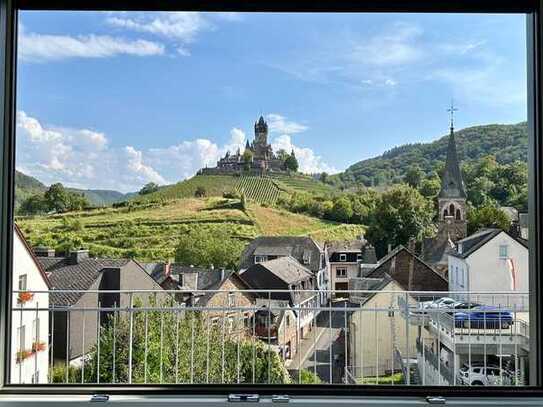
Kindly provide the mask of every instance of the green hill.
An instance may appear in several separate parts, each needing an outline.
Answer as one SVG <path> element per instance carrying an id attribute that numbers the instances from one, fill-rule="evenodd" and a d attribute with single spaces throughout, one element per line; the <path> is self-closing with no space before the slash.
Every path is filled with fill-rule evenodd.
<path id="1" fill-rule="evenodd" d="M 165 260 L 173 258 L 180 236 L 185 236 L 192 231 L 202 231 L 210 235 L 220 232 L 225 233 L 237 242 L 238 255 L 249 240 L 260 235 L 309 235 L 320 241 L 335 239 L 354 239 L 365 231 L 362 225 L 350 225 L 323 220 L 274 208 L 264 207 L 257 204 L 249 204 L 245 211 L 241 209 L 240 199 L 211 198 L 190 198 L 151 203 L 132 203 L 128 206 L 117 208 L 101 208 L 72 213 L 30 217 L 18 217 L 16 221 L 32 245 L 46 245 L 61 251 L 74 247 L 84 247 L 89 249 L 92 255 L 110 257 L 131 257 L 141 260 Z"/>
<path id="2" fill-rule="evenodd" d="M 304 175 L 271 174 L 267 176 L 243 176 L 215 175 L 198 175 L 175 184 L 161 187 L 158 191 L 149 194 L 132 197 L 134 202 L 156 202 L 166 200 L 194 197 L 199 187 L 207 197 L 221 197 L 226 193 L 240 193 L 242 189 L 248 199 L 263 204 L 274 204 L 281 193 L 306 192 L 321 194 L 326 194 L 334 191 L 334 187 Z"/>
<path id="3" fill-rule="evenodd" d="M 44 193 L 48 187 L 40 181 L 33 177 L 25 174 L 19 171 L 15 171 L 15 208 L 17 208 L 23 200 L 34 194 Z M 93 206 L 107 206 L 113 203 L 122 201 L 127 199 L 134 194 L 131 193 L 127 194 L 112 190 L 88 189 L 66 188 L 69 191 L 84 194 Z"/>
<path id="4" fill-rule="evenodd" d="M 350 186 L 356 183 L 361 183 L 367 186 L 382 186 L 400 182 L 410 167 L 417 165 L 426 173 L 430 173 L 441 163 L 445 162 L 448 136 L 446 135 L 433 142 L 402 145 L 394 148 L 377 157 L 361 161 L 352 165 L 342 173 L 330 176 L 330 180 L 335 183 L 346 186 Z M 502 125 L 496 124 L 471 127 L 455 132 L 459 159 L 466 164 L 487 155 L 495 155 L 498 162 L 502 164 L 507 164 L 518 160 L 527 162 L 527 122 L 517 124 L 511 125 Z"/>

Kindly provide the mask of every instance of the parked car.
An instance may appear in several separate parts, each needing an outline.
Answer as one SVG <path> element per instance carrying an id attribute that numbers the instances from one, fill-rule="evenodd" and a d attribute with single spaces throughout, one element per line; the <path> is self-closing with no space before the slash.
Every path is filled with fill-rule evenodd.
<path id="1" fill-rule="evenodd" d="M 455 306 L 457 304 L 459 304 L 459 301 L 453 299 L 448 297 L 444 297 L 431 301 L 420 302 L 420 308 L 424 310 L 434 309 L 451 308 Z"/>
<path id="2" fill-rule="evenodd" d="M 492 306 L 478 306 L 467 311 L 459 311 L 454 313 L 455 325 L 457 327 L 474 328 L 486 328 L 488 329 L 497 328 L 508 329 L 513 323 L 513 316 L 511 312 L 507 310 L 503 310 Z"/>
<path id="3" fill-rule="evenodd" d="M 464 310 L 468 310 L 476 308 L 481 306 L 481 304 L 473 302 L 458 302 L 452 306 L 452 310 L 448 314 L 453 314 L 458 311 Z"/>
<path id="4" fill-rule="evenodd" d="M 485 367 L 483 363 L 473 363 L 470 365 L 464 364 L 458 371 L 457 381 L 462 385 L 481 386 L 495 386 L 512 385 L 513 381 L 513 377 L 512 373 L 496 365 L 487 364 Z"/>

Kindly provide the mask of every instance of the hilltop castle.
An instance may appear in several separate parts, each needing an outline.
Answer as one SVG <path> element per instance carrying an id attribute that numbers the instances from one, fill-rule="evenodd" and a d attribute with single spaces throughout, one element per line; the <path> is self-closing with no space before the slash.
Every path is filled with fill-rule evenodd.
<path id="1" fill-rule="evenodd" d="M 261 115 L 259 119 L 254 125 L 254 130 L 255 136 L 252 144 L 247 141 L 243 154 L 238 147 L 235 155 L 229 152 L 217 162 L 217 166 L 213 168 L 205 168 L 200 170 L 198 174 L 211 175 L 222 175 L 245 172 L 256 173 L 260 174 L 267 172 L 285 172 L 286 170 L 284 161 L 275 155 L 271 146 L 268 142 L 268 125 Z M 250 157 L 250 161 L 246 162 L 246 157 Z M 250 156 L 244 153 L 248 151 L 251 153 Z"/>

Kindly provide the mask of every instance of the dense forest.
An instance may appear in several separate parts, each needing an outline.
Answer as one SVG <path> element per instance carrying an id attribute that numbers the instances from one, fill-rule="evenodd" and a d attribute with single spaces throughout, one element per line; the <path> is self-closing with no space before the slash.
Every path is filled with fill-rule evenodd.
<path id="1" fill-rule="evenodd" d="M 417 166 L 429 177 L 434 171 L 438 171 L 445 161 L 448 141 L 448 134 L 439 139 L 430 143 L 407 144 L 393 148 L 380 156 L 358 162 L 354 164 L 341 173 L 327 177 L 327 181 L 333 184 L 347 188 L 357 184 L 362 184 L 366 186 L 385 186 L 402 182 L 408 171 L 412 167 Z M 471 127 L 455 132 L 459 159 L 466 165 L 485 156 L 494 156 L 498 164 L 509 164 L 516 161 L 527 162 L 527 122 L 511 125 L 502 125 L 496 124 Z"/>

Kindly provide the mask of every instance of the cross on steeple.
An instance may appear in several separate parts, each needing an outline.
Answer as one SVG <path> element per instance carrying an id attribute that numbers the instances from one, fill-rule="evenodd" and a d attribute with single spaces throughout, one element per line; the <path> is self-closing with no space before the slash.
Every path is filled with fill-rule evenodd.
<path id="1" fill-rule="evenodd" d="M 450 108 L 447 109 L 447 110 L 450 114 L 450 125 L 451 133 L 454 129 L 454 112 L 458 111 L 458 108 L 454 107 L 454 104 L 452 98 Z"/>

